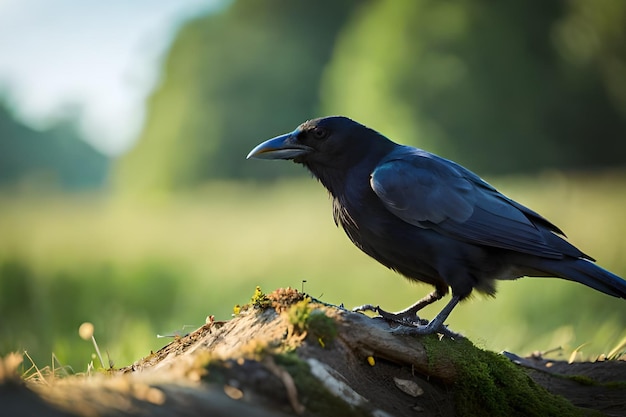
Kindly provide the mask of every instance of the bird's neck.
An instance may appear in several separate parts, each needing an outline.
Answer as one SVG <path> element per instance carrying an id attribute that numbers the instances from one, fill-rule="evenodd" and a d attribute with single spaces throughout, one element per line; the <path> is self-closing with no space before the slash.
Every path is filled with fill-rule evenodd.
<path id="1" fill-rule="evenodd" d="M 333 198 L 337 198 L 342 201 L 349 197 L 371 188 L 369 184 L 371 174 L 376 167 L 377 161 L 364 159 L 357 164 L 352 166 L 347 169 L 344 167 L 340 168 L 329 166 L 322 166 L 316 165 L 312 166 L 306 165 L 309 170 L 329 192 Z"/>
<path id="2" fill-rule="evenodd" d="M 318 158 L 302 162 L 311 173 L 320 181 L 333 197 L 344 197 L 352 192 L 356 189 L 369 188 L 370 176 L 380 161 L 397 147 L 399 146 L 376 132 L 370 131 L 379 136 L 374 146 L 363 146 L 355 147 L 351 152 L 342 154 L 332 158 L 322 159 Z"/>
<path id="3" fill-rule="evenodd" d="M 334 197 L 341 195 L 346 187 L 346 179 L 348 174 L 345 170 L 341 170 L 333 167 L 324 166 L 324 167 L 306 165 L 307 169 L 312 173 L 329 192 Z"/>

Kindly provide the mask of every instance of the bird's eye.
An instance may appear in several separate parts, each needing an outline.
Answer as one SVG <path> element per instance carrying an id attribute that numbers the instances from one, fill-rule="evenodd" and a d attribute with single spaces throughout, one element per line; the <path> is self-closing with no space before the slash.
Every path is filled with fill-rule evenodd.
<path id="1" fill-rule="evenodd" d="M 314 128 L 313 128 L 312 132 L 314 137 L 317 139 L 325 139 L 328 135 L 328 130 L 324 128 L 318 126 Z"/>

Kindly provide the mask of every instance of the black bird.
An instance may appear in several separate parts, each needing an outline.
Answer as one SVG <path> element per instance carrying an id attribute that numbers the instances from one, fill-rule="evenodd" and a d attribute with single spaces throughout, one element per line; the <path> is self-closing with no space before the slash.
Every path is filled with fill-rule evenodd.
<path id="1" fill-rule="evenodd" d="M 468 296 L 474 290 L 491 295 L 495 294 L 494 280 L 510 280 L 525 276 L 556 277 L 578 282 L 612 296 L 626 298 L 626 281 L 593 263 L 593 259 L 565 240 L 563 232 L 539 214 L 505 196 L 475 174 L 460 165 L 423 150 L 394 143 L 379 133 L 345 117 L 335 116 L 306 121 L 292 132 L 263 142 L 252 150 L 246 158 L 285 159 L 304 165 L 327 189 L 332 197 L 335 223 L 342 226 L 347 235 L 358 248 L 381 263 L 410 279 L 432 284 L 435 290 L 412 306 L 398 313 L 389 313 L 371 305 L 361 306 L 358 310 L 374 310 L 385 318 L 416 326 L 415 333 L 424 334 L 447 331 L 443 323 L 457 303 Z M 444 297 L 451 288 L 453 298 L 429 324 L 417 318 L 417 312 L 425 306 Z"/>

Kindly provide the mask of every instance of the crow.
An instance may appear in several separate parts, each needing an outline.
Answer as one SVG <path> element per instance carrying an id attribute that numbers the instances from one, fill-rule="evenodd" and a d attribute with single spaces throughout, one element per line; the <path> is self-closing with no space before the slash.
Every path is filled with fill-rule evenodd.
<path id="1" fill-rule="evenodd" d="M 626 298 L 626 281 L 595 264 L 593 259 L 568 242 L 560 229 L 539 214 L 507 197 L 469 170 L 456 163 L 420 149 L 395 143 L 376 131 L 346 117 L 332 116 L 307 121 L 291 132 L 260 143 L 248 154 L 247 158 L 291 160 L 306 167 L 331 194 L 335 224 L 343 228 L 349 238 L 359 249 L 385 266 L 412 280 L 424 282 L 434 286 L 434 291 L 404 310 L 393 314 L 370 304 L 354 309 L 375 311 L 386 319 L 412 326 L 417 334 L 443 333 L 447 331 L 444 322 L 457 303 L 474 291 L 495 295 L 495 280 L 511 280 L 526 276 L 556 277 L 580 283 L 611 296 Z M 420 319 L 417 312 L 425 306 L 443 298 L 451 288 L 452 298 L 431 322 Z"/>

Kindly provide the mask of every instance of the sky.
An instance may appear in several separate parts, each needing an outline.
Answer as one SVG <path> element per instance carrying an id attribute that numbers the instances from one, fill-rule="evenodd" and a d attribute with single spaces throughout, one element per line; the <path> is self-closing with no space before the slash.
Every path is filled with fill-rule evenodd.
<path id="1" fill-rule="evenodd" d="M 0 99 L 8 102 L 17 117 L 23 122 L 37 128 L 43 128 L 64 115 L 79 113 L 79 130 L 86 140 L 105 153 L 116 156 L 131 147 L 143 123 L 145 101 L 158 80 L 160 64 L 177 30 L 188 18 L 217 9 L 223 4 L 221 0 L 0 0 Z"/>

